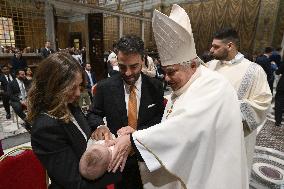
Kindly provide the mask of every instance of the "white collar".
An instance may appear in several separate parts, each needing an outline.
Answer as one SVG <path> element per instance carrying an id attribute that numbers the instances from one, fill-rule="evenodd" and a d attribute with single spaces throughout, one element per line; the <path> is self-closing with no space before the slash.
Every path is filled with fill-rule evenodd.
<path id="1" fill-rule="evenodd" d="M 134 85 L 135 85 L 136 90 L 138 90 L 138 92 L 141 88 L 142 82 L 142 80 L 141 73 L 138 79 L 135 83 Z M 124 82 L 124 84 L 126 91 L 128 91 L 129 93 L 130 85 L 128 85 L 128 84 Z"/>
<path id="2" fill-rule="evenodd" d="M 23 81 L 18 79 L 19 78 L 16 78 L 17 82 L 21 84 L 23 83 Z"/>
<path id="3" fill-rule="evenodd" d="M 238 63 L 244 59 L 244 55 L 239 52 L 238 52 L 234 58 L 232 60 L 228 61 L 219 61 L 223 64 L 234 64 Z"/>
<path id="4" fill-rule="evenodd" d="M 199 65 L 201 66 L 197 67 L 196 71 L 191 77 L 187 83 L 179 89 L 175 91 L 173 91 L 172 99 L 173 99 L 179 96 L 185 92 L 196 79 L 200 76 L 201 72 L 201 68 L 199 68 L 203 65 Z"/>

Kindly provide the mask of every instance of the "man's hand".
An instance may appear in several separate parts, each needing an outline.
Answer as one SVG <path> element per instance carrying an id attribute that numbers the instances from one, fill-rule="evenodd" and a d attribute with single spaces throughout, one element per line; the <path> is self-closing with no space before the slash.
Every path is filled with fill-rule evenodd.
<path id="1" fill-rule="evenodd" d="M 112 140 L 112 135 L 109 129 L 106 125 L 104 125 L 99 127 L 92 133 L 91 138 L 97 140 Z"/>
<path id="2" fill-rule="evenodd" d="M 120 136 L 127 135 L 132 133 L 136 130 L 134 129 L 133 128 L 129 126 L 126 126 L 121 128 L 117 131 L 117 135 Z"/>
<path id="3" fill-rule="evenodd" d="M 113 173 L 116 172 L 119 167 L 120 167 L 120 171 L 122 172 L 125 166 L 126 161 L 129 154 L 132 149 L 130 138 L 130 135 L 126 135 L 119 137 L 116 139 L 116 143 L 114 147 L 112 159 L 109 165 L 108 169 L 109 173 L 111 170 Z"/>

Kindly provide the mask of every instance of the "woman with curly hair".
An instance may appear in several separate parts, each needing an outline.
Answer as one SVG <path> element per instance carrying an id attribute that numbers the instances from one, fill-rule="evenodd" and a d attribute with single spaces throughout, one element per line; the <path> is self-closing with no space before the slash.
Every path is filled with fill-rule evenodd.
<path id="1" fill-rule="evenodd" d="M 79 162 L 82 155 L 85 151 L 87 146 L 87 141 L 91 135 L 91 131 L 80 108 L 76 104 L 80 96 L 80 92 L 84 83 L 84 73 L 80 65 L 73 59 L 71 55 L 63 53 L 55 53 L 42 61 L 38 67 L 28 94 L 28 120 L 32 125 L 31 142 L 33 150 L 36 155 L 46 169 L 51 181 L 49 188 L 62 188 L 75 189 L 102 188 L 111 183 L 113 183 L 120 179 L 120 174 L 111 174 L 107 173 L 95 180 L 88 180 L 82 177 L 79 172 Z"/>

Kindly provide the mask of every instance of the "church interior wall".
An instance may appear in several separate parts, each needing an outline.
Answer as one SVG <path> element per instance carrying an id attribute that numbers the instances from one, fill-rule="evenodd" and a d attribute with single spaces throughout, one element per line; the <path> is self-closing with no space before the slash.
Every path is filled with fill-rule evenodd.
<path id="1" fill-rule="evenodd" d="M 241 52 L 252 54 L 261 52 L 265 46 L 271 46 L 276 47 L 280 46 L 283 37 L 284 29 L 284 0 L 242 0 L 238 1 L 232 0 L 224 0 L 188 1 L 174 1 L 181 5 L 187 12 L 191 20 L 197 51 L 200 54 L 210 49 L 213 33 L 221 28 L 230 26 L 237 29 L 241 38 L 240 47 Z M 151 25 L 151 21 L 146 19 L 142 23 L 143 17 L 151 19 L 153 10 L 157 9 L 168 15 L 171 7 L 172 1 L 146 1 L 143 3 L 137 1 L 132 5 L 123 1 L 120 11 L 115 11 L 114 14 L 104 13 L 104 24 L 103 28 L 104 38 L 104 50 L 107 51 L 111 49 L 114 42 L 118 40 L 121 34 L 136 34 L 144 39 L 146 49 L 152 50 L 156 48 Z M 15 36 L 16 46 L 22 49 L 28 46 L 32 48 L 34 53 L 38 48 L 43 47 L 46 37 L 46 26 L 44 16 L 44 2 L 36 5 L 35 1 L 25 0 L 2 0 L 0 6 L 1 8 L 0 17 L 11 17 L 14 21 Z M 87 46 L 88 40 L 88 31 L 85 19 L 85 13 L 90 10 L 90 4 L 84 13 L 76 12 L 65 10 L 70 13 L 63 20 L 55 4 L 53 4 L 56 14 L 56 36 L 57 48 L 66 48 L 70 46 L 70 40 L 69 38 L 71 33 L 81 33 L 82 46 Z M 141 15 L 141 19 L 127 15 L 127 13 L 120 12 L 126 10 L 128 6 L 130 11 L 131 9 L 133 14 Z M 85 10 L 81 5 L 80 10 Z"/>
<path id="2" fill-rule="evenodd" d="M 273 46 L 276 47 L 280 47 L 280 45 L 282 41 L 284 34 L 284 0 L 280 0 L 279 3 L 278 13 L 276 22 L 274 31 L 273 42 Z"/>

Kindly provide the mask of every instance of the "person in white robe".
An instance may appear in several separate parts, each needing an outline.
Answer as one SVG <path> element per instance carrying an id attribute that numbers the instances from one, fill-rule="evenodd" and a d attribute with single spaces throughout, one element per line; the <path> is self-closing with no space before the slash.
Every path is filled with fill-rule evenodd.
<path id="1" fill-rule="evenodd" d="M 119 168 L 123 170 L 127 155 L 133 150 L 139 159 L 144 161 L 144 164 L 140 165 L 142 181 L 145 189 L 240 189 L 248 189 L 248 182 L 241 114 L 235 90 L 223 76 L 210 70 L 201 64 L 201 60 L 197 56 L 190 21 L 186 12 L 179 5 L 173 5 L 171 13 L 169 17 L 155 10 L 152 23 L 155 38 L 166 80 L 174 91 L 166 106 L 162 122 L 144 130 L 135 131 L 129 127 L 123 128 L 117 133 L 121 136 L 116 139 L 113 154 L 113 158 L 107 171 L 115 172 Z"/>
<path id="2" fill-rule="evenodd" d="M 225 28 L 216 32 L 213 38 L 212 46 L 210 52 L 215 59 L 207 63 L 209 69 L 214 70 L 221 74 L 228 79 L 235 89 L 237 91 L 239 103 L 242 114 L 244 132 L 248 167 L 248 174 L 249 176 L 252 168 L 254 149 L 256 140 L 257 130 L 261 125 L 263 125 L 266 119 L 266 114 L 271 104 L 272 97 L 266 74 L 261 66 L 243 57 L 245 56 L 238 51 L 239 38 L 237 31 L 232 28 Z"/>
<path id="3" fill-rule="evenodd" d="M 155 77 L 156 75 L 156 68 L 152 58 L 150 56 L 146 55 L 145 54 L 144 63 L 142 65 L 142 71 L 144 74 L 149 76 L 150 77 Z"/>

